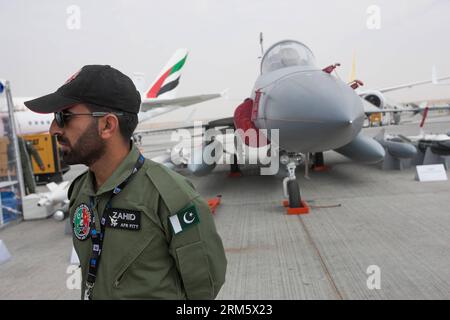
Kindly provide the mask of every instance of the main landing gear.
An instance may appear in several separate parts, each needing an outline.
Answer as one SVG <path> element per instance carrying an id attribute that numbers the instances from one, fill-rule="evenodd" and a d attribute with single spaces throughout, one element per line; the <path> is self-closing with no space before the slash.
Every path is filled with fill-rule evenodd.
<path id="1" fill-rule="evenodd" d="M 323 152 L 318 152 L 313 155 L 313 159 L 312 170 L 316 172 L 321 172 L 329 170 L 329 167 L 325 165 L 324 161 L 324 157 Z"/>
<path id="2" fill-rule="evenodd" d="M 238 156 L 237 158 L 236 152 L 233 156 L 233 161 L 230 165 L 230 171 L 228 176 L 231 177 L 241 177 L 242 175 L 242 173 L 239 167 L 238 160 Z"/>

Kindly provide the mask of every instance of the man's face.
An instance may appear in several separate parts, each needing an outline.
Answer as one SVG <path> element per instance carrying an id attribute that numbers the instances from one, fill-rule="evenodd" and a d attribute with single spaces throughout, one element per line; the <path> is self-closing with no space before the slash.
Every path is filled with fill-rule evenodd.
<path id="1" fill-rule="evenodd" d="M 68 118 L 62 129 L 58 127 L 54 119 L 50 127 L 50 134 L 56 135 L 63 153 L 63 159 L 68 165 L 79 164 L 83 164 L 89 166 L 96 162 L 105 152 L 106 148 L 106 142 L 99 136 L 98 122 L 95 118 L 89 115 L 75 115 Z M 75 114 L 80 113 L 92 113 L 84 104 L 77 104 L 63 111 L 66 112 Z"/>

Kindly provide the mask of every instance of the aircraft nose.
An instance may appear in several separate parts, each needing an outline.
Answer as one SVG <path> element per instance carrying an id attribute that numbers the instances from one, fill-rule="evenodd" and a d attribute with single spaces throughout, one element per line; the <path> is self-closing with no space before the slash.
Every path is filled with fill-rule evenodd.
<path id="1" fill-rule="evenodd" d="M 266 126 L 270 129 L 280 128 L 280 146 L 288 150 L 295 150 L 311 152 L 315 152 L 333 149 L 346 144 L 356 137 L 362 127 L 364 119 L 363 107 L 360 99 L 349 86 L 332 76 L 322 71 L 308 71 L 296 73 L 281 79 L 266 93 L 264 110 L 266 122 Z"/>

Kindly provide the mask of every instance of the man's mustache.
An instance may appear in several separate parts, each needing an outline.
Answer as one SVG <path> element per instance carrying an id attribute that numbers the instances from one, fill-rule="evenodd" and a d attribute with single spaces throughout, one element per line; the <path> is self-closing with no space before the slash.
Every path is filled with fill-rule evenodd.
<path id="1" fill-rule="evenodd" d="M 57 139 L 58 143 L 66 145 L 69 145 L 69 141 L 63 137 L 61 136 L 57 136 Z"/>

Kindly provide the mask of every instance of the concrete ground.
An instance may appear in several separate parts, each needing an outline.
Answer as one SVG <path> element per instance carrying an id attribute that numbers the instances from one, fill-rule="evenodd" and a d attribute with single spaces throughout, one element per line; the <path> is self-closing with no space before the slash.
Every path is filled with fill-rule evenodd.
<path id="1" fill-rule="evenodd" d="M 324 159 L 331 168 L 325 172 L 312 172 L 310 181 L 303 177 L 303 167 L 298 167 L 297 174 L 303 198 L 312 206 L 310 214 L 290 217 L 282 206 L 282 176 L 260 176 L 258 167 L 248 166 L 243 168 L 243 177 L 229 179 L 227 166 L 219 166 L 207 177 L 195 177 L 182 170 L 206 199 L 222 194 L 222 202 L 215 212 L 216 225 L 225 245 L 228 262 L 226 281 L 217 299 L 450 299 L 450 181 L 421 183 L 414 180 L 415 168 L 399 171 L 382 171 L 379 166 L 355 164 L 333 152 L 327 152 Z M 73 269 L 69 264 L 71 249 L 71 237 L 64 234 L 64 223 L 46 219 L 37 221 L 26 221 L 0 230 L 0 236 L 13 258 L 0 266 L 0 299 L 79 299 L 80 291 L 75 289 Z M 146 156 L 150 157 L 165 150 L 169 140 L 166 134 L 144 136 L 142 147 Z M 427 131 L 446 132 L 450 129 L 450 120 L 441 119 L 427 123 Z M 413 135 L 418 133 L 417 122 L 406 125 L 389 127 L 387 131 Z M 76 166 L 68 174 L 70 179 L 83 170 L 81 166 Z M 366 129 L 369 135 L 375 135 L 379 128 Z"/>

